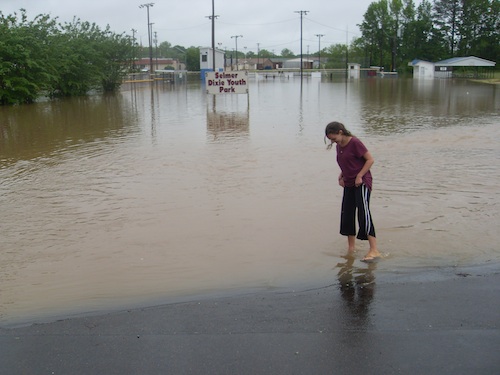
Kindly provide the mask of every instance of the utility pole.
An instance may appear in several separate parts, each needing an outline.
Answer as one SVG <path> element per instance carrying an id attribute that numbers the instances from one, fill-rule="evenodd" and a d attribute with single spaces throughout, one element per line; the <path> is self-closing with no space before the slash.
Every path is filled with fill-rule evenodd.
<path id="1" fill-rule="evenodd" d="M 257 43 L 257 53 L 258 57 L 257 62 L 257 70 L 259 69 L 260 61 L 260 43 Z"/>
<path id="2" fill-rule="evenodd" d="M 322 36 L 323 38 L 324 34 L 318 34 L 314 35 L 317 36 L 319 41 L 318 58 L 318 68 L 321 69 L 321 38 Z"/>
<path id="3" fill-rule="evenodd" d="M 213 69 L 214 73 L 216 69 L 215 55 L 216 57 L 215 48 L 215 19 L 219 17 L 218 15 L 215 15 L 215 11 L 214 0 L 212 0 L 212 15 L 210 16 L 206 16 L 211 20 L 212 34 L 212 57 Z"/>
<path id="4" fill-rule="evenodd" d="M 155 30 L 154 35 L 155 51 L 155 58 L 156 66 L 156 70 L 158 70 L 158 46 L 157 42 L 158 42 L 157 36 L 157 32 Z"/>
<path id="5" fill-rule="evenodd" d="M 236 51 L 235 49 L 236 61 L 236 70 L 238 70 L 238 52 L 237 41 L 239 37 L 244 37 L 241 35 L 233 35 L 235 36 L 231 36 L 231 38 L 235 38 L 235 43 Z"/>
<path id="6" fill-rule="evenodd" d="M 310 11 L 299 10 L 301 11 L 295 11 L 295 13 L 299 13 L 301 22 L 300 23 L 300 73 L 301 81 L 302 83 L 303 71 L 303 44 L 302 46 L 303 38 L 303 33 L 302 29 L 303 23 L 303 15 L 308 15 L 306 14 Z"/>
<path id="7" fill-rule="evenodd" d="M 143 4 L 139 5 L 139 8 L 146 8 L 147 10 L 148 33 L 149 49 L 150 70 L 150 74 L 152 74 L 153 70 L 153 55 L 152 44 L 151 25 L 149 19 L 149 8 L 154 6 L 154 3 L 145 3 L 147 4 Z"/>
<path id="8" fill-rule="evenodd" d="M 346 26 L 346 82 L 349 77 L 349 66 L 348 47 L 349 49 L 348 40 L 348 26 Z"/>
<path id="9" fill-rule="evenodd" d="M 137 31 L 138 30 L 132 29 L 131 30 L 133 35 L 132 36 L 132 61 L 131 68 L 134 72 L 135 68 L 135 64 L 136 42 L 135 35 Z"/>

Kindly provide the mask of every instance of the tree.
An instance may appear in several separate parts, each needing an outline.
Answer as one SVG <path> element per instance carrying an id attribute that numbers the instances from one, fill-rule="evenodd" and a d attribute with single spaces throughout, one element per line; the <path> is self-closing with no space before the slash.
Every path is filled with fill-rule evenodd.
<path id="1" fill-rule="evenodd" d="M 32 21 L 28 21 L 25 10 L 21 9 L 19 14 L 4 16 L 0 12 L 0 70 L 0 105 L 11 104 L 32 103 L 49 87 L 55 73 L 51 66 L 51 46 L 50 41 L 55 29 L 55 22 L 45 15 L 40 15 Z"/>
<path id="2" fill-rule="evenodd" d="M 364 19 L 361 25 L 359 25 L 362 33 L 366 41 L 365 46 L 369 59 L 369 65 L 377 65 L 383 67 L 384 65 L 388 65 L 391 48 L 390 45 L 390 32 L 391 26 L 388 8 L 388 4 L 387 0 L 380 0 L 377 2 L 371 3 L 364 15 Z"/>
<path id="3" fill-rule="evenodd" d="M 457 54 L 464 55 L 475 55 L 480 56 L 494 60 L 498 59 L 499 43 L 499 8 L 500 0 L 468 0 L 470 1 L 461 0 L 461 10 L 463 17 L 458 21 L 457 32 L 459 36 L 457 43 Z"/>
<path id="4" fill-rule="evenodd" d="M 369 58 L 367 53 L 367 49 L 365 47 L 365 43 L 363 37 L 355 38 L 351 41 L 349 46 L 348 55 L 349 62 L 358 63 L 362 66 L 369 66 L 370 64 Z"/>
<path id="5" fill-rule="evenodd" d="M 447 43 L 447 47 L 450 55 L 454 57 L 459 43 L 459 36 L 458 32 L 459 22 L 463 15 L 461 4 L 461 0 L 435 0 L 433 8 L 434 12 L 433 16 L 435 24 L 441 35 L 443 40 Z"/>
<path id="6" fill-rule="evenodd" d="M 91 90 L 113 91 L 119 88 L 124 74 L 129 67 L 133 42 L 130 37 L 113 33 L 107 28 L 102 30 L 94 24 L 74 19 L 72 23 L 59 24 L 47 15 L 39 15 L 29 22 L 25 10 L 21 9 L 20 14 L 6 16 L 0 14 L 0 104 L 31 103 L 42 95 L 52 97 L 85 95 Z"/>
<path id="7" fill-rule="evenodd" d="M 186 62 L 187 70 L 192 71 L 200 71 L 200 51 L 198 47 L 189 47 L 186 52 Z"/>
<path id="8" fill-rule="evenodd" d="M 330 46 L 323 49 L 322 54 L 329 59 L 325 65 L 325 69 L 340 69 L 346 67 L 346 60 L 347 56 L 346 51 L 346 44 L 336 44 Z M 349 60 L 353 61 L 352 59 Z"/>
<path id="9" fill-rule="evenodd" d="M 443 44 L 439 34 L 433 24 L 432 5 L 428 0 L 422 0 L 415 10 L 414 5 L 407 2 L 403 12 L 402 36 L 400 54 L 403 61 L 410 61 L 416 58 L 430 61 L 442 59 L 446 54 L 442 47 Z"/>
<path id="10" fill-rule="evenodd" d="M 473 47 L 471 49 L 471 53 L 497 62 L 500 60 L 500 17 L 498 16 L 500 13 L 500 0 L 490 0 L 488 9 L 483 12 L 481 26 L 477 39 L 475 39 Z"/>
<path id="11" fill-rule="evenodd" d="M 161 42 L 158 47 L 158 53 L 159 57 L 165 57 L 163 58 L 172 57 L 173 59 L 173 54 L 178 54 L 178 52 L 176 53 L 173 50 L 171 43 L 164 41 L 165 42 Z"/>
<path id="12" fill-rule="evenodd" d="M 61 96 L 72 96 L 85 95 L 91 90 L 115 91 L 120 85 L 124 74 L 128 66 L 133 42 L 129 36 L 115 34 L 107 28 L 103 31 L 94 23 L 85 22 L 75 18 L 72 22 L 61 25 L 63 32 L 58 39 L 58 50 L 54 52 L 58 58 L 57 63 L 58 78 L 49 94 L 54 97 Z"/>
<path id="13" fill-rule="evenodd" d="M 274 56 L 275 55 L 271 52 L 265 49 L 261 49 L 259 52 L 259 57 L 262 58 L 270 58 Z"/>
<path id="14" fill-rule="evenodd" d="M 294 53 L 290 50 L 286 48 L 281 51 L 281 56 L 285 58 L 290 58 L 295 57 Z"/>
<path id="15" fill-rule="evenodd" d="M 125 74 L 128 69 L 128 62 L 133 41 L 127 36 L 123 34 L 119 35 L 111 32 L 108 27 L 101 35 L 99 42 L 96 47 L 99 57 L 96 61 L 95 67 L 101 72 L 101 87 L 106 92 L 112 92 L 117 90 L 120 86 Z"/>

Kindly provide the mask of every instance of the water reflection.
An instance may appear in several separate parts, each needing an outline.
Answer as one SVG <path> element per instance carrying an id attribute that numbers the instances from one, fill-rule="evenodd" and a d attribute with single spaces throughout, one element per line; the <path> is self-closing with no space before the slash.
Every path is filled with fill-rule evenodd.
<path id="1" fill-rule="evenodd" d="M 362 122 L 367 133 L 376 134 L 405 133 L 409 131 L 415 131 L 460 125 L 470 125 L 470 121 L 485 117 L 489 118 L 500 110 L 500 102 L 498 98 L 499 85 L 492 85 L 476 84 L 461 80 L 453 82 L 446 80 L 367 80 L 356 94 L 361 98 Z"/>
<path id="2" fill-rule="evenodd" d="M 6 161 L 29 160 L 44 156 L 48 156 L 75 143 L 89 142 L 110 136 L 123 135 L 134 130 L 135 123 L 134 116 L 130 116 L 130 111 L 122 97 L 113 95 L 105 95 L 92 97 L 67 99 L 59 101 L 36 103 L 31 105 L 6 108 L 0 108 L 0 163 Z"/>
<path id="3" fill-rule="evenodd" d="M 208 134 L 212 142 L 221 141 L 225 139 L 238 138 L 236 137 L 249 137 L 249 125 L 250 121 L 248 96 L 242 94 L 241 97 L 222 97 L 215 95 L 211 95 L 208 102 L 206 117 Z"/>
<path id="4" fill-rule="evenodd" d="M 374 272 L 376 268 L 376 263 L 368 263 L 365 268 L 354 267 L 355 256 L 349 254 L 342 257 L 346 261 L 336 264 L 339 269 L 337 276 L 339 284 L 340 293 L 343 300 L 348 311 L 346 315 L 353 317 L 353 323 L 361 327 L 367 326 L 370 321 L 370 306 L 375 293 L 375 277 Z"/>
<path id="5" fill-rule="evenodd" d="M 244 114 L 239 113 L 213 112 L 207 111 L 207 129 L 208 133 L 211 137 L 212 141 L 219 141 L 223 138 L 240 137 L 249 135 L 249 120 L 248 113 Z"/>

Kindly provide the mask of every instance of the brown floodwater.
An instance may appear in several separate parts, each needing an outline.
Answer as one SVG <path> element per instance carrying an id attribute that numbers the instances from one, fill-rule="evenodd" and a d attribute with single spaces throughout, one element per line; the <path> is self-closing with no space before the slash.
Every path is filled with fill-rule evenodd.
<path id="1" fill-rule="evenodd" d="M 365 143 L 375 158 L 372 207 L 382 261 L 377 264 L 377 275 L 407 275 L 458 267 L 500 264 L 498 239 L 500 192 L 500 87 L 452 80 L 417 81 L 402 79 L 374 79 L 345 82 L 291 79 L 251 80 L 248 95 L 210 97 L 197 82 L 175 87 L 160 83 L 155 86 L 125 84 L 118 95 L 70 99 L 0 109 L 0 326 L 40 321 L 82 313 L 152 305 L 178 298 L 235 291 L 333 284 L 347 245 L 338 232 L 342 189 L 336 185 L 338 171 L 334 150 L 327 152 L 323 139 L 324 125 L 333 120 L 341 121 Z M 358 243 L 357 264 L 367 250 L 367 243 Z"/>

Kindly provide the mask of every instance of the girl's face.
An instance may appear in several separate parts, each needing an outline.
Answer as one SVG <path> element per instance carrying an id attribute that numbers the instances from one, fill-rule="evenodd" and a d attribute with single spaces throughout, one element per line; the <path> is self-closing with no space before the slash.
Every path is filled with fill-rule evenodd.
<path id="1" fill-rule="evenodd" d="M 337 143 L 341 142 L 342 138 L 342 133 L 340 130 L 339 133 L 335 134 L 336 133 L 329 133 L 327 136 L 327 138 L 333 142 Z"/>

